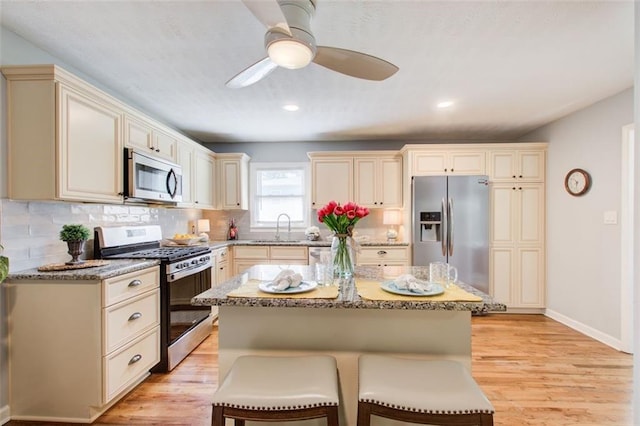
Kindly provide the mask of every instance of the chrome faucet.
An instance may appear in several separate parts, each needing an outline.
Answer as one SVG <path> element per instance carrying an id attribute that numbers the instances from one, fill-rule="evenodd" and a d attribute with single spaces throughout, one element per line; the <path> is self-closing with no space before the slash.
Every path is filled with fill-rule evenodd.
<path id="1" fill-rule="evenodd" d="M 280 240 L 279 225 L 280 219 L 283 215 L 287 218 L 288 222 L 288 229 L 287 240 L 291 239 L 290 238 L 291 226 L 291 220 L 289 215 L 285 213 L 281 213 L 277 218 L 275 240 L 278 241 Z"/>

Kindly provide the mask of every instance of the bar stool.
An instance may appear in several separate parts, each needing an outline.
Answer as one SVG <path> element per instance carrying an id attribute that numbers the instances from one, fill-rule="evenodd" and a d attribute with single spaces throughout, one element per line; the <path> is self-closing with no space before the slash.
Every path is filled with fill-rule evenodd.
<path id="1" fill-rule="evenodd" d="M 435 425 L 482 425 L 493 425 L 494 408 L 465 367 L 458 362 L 446 360 L 431 360 L 407 359 L 378 355 L 360 355 L 359 362 L 358 426 L 369 426 L 373 415 L 406 422 Z"/>
<path id="2" fill-rule="evenodd" d="M 279 356 L 254 356 L 250 355 L 237 358 L 213 397 L 213 405 L 212 426 L 223 426 L 226 418 L 235 419 L 235 426 L 244 426 L 246 420 L 261 421 L 287 421 L 312 419 L 326 417 L 328 426 L 339 426 L 338 413 L 339 391 L 336 359 L 330 356 L 320 355 L 283 357 Z"/>

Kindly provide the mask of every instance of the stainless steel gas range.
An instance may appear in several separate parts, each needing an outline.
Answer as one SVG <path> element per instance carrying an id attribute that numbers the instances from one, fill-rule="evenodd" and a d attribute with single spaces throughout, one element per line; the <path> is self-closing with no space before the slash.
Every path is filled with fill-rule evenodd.
<path id="1" fill-rule="evenodd" d="M 94 258 L 99 259 L 160 259 L 160 302 L 161 334 L 160 363 L 151 370 L 155 372 L 168 372 L 176 366 L 212 332 L 211 308 L 191 305 L 191 298 L 211 287 L 212 257 L 210 248 L 206 246 L 161 246 L 162 235 L 161 228 L 156 225 L 141 226 L 101 227 L 94 228 Z"/>

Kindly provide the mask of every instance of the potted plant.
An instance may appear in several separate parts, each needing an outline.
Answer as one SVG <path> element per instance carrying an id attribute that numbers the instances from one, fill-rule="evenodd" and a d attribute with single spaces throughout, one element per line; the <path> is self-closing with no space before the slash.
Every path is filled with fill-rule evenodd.
<path id="1" fill-rule="evenodd" d="M 5 256 L 0 256 L 0 283 L 1 283 L 5 280 L 8 275 L 9 271 L 9 259 Z M 0 249 L 4 249 L 5 248 L 1 245 L 0 244 Z"/>
<path id="2" fill-rule="evenodd" d="M 79 224 L 71 224 L 69 225 L 63 225 L 62 229 L 60 232 L 60 240 L 67 242 L 68 248 L 68 252 L 72 257 L 71 261 L 66 262 L 67 265 L 75 265 L 84 263 L 84 261 L 77 258 L 82 254 L 83 250 L 84 242 L 89 239 L 90 233 L 89 229 L 83 225 Z"/>

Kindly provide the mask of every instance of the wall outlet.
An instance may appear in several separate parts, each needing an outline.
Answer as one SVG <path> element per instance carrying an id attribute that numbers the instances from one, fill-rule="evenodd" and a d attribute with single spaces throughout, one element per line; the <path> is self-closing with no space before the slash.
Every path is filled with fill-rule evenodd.
<path id="1" fill-rule="evenodd" d="M 609 224 L 613 225 L 617 224 L 617 211 L 605 211 L 604 214 L 604 224 Z"/>

